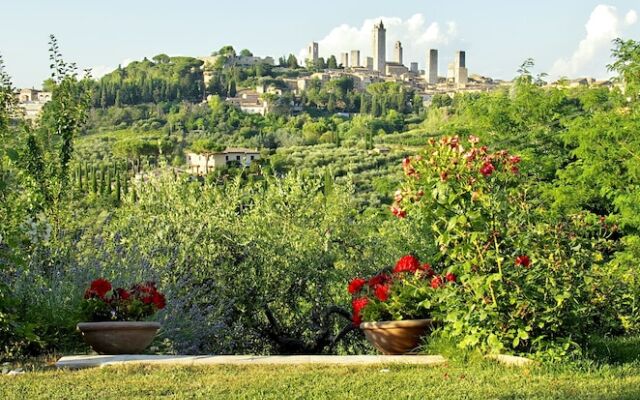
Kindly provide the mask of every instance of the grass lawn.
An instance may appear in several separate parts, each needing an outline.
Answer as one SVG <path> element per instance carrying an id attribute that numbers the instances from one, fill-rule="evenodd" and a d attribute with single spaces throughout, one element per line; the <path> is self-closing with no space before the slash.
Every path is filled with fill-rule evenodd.
<path id="1" fill-rule="evenodd" d="M 597 366 L 559 366 L 507 367 L 491 362 L 478 362 L 470 364 L 456 363 L 436 367 L 391 365 L 387 366 L 233 366 L 177 367 L 143 366 L 109 367 L 76 371 L 47 371 L 31 372 L 17 376 L 0 376 L 0 399 L 136 399 L 159 398 L 311 399 L 521 399 L 640 399 L 640 363 L 636 362 L 615 365 Z"/>

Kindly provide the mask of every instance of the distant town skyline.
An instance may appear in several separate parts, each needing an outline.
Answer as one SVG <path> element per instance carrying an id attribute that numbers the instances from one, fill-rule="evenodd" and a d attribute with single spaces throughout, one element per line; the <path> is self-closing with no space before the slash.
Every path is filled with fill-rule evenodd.
<path id="1" fill-rule="evenodd" d="M 404 63 L 419 62 L 419 69 L 424 69 L 429 48 L 440 49 L 440 75 L 446 75 L 446 64 L 453 61 L 456 50 L 466 50 L 469 61 L 469 72 L 502 79 L 511 79 L 522 61 L 530 57 L 536 60 L 536 72 L 547 72 L 552 80 L 562 76 L 606 78 L 612 38 L 640 38 L 639 3 L 632 0 L 602 2 L 586 0 L 520 2 L 492 0 L 482 2 L 463 0 L 448 5 L 443 2 L 408 0 L 400 4 L 379 0 L 372 0 L 366 3 L 329 0 L 316 4 L 277 0 L 266 2 L 250 1 L 238 3 L 148 1 L 125 2 L 121 0 L 98 2 L 26 0 L 2 4 L 6 18 L 0 26 L 0 53 L 17 87 L 39 87 L 48 76 L 48 36 L 51 32 L 58 37 L 64 57 L 82 68 L 92 68 L 96 78 L 123 64 L 158 54 L 204 56 L 230 43 L 238 50 L 248 48 L 257 55 L 279 57 L 293 52 L 303 62 L 309 42 L 319 42 L 319 57 L 334 55 L 340 60 L 341 54 L 360 49 L 361 60 L 371 57 L 371 33 L 374 24 L 382 20 L 387 30 L 386 53 L 390 59 L 396 41 L 402 41 Z"/>

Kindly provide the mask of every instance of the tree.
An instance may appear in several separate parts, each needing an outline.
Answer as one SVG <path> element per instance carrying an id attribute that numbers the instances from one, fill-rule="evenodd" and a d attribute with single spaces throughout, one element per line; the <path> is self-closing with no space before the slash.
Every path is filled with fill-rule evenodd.
<path id="1" fill-rule="evenodd" d="M 338 68 L 338 64 L 335 56 L 333 55 L 332 55 L 328 58 L 327 63 L 327 68 L 330 69 L 336 69 Z"/>
<path id="2" fill-rule="evenodd" d="M 252 57 L 253 55 L 253 54 L 250 50 L 246 49 L 244 49 L 240 51 L 240 56 L 243 57 Z"/>
<path id="3" fill-rule="evenodd" d="M 636 100 L 640 97 L 640 43 L 633 40 L 625 40 L 618 38 L 614 40 L 614 47 L 612 51 L 612 55 L 616 61 L 606 67 L 610 70 L 617 72 L 625 85 L 629 96 Z"/>
<path id="4" fill-rule="evenodd" d="M 288 58 L 287 59 L 287 66 L 290 68 L 295 69 L 299 67 L 297 59 L 293 54 L 289 54 Z"/>

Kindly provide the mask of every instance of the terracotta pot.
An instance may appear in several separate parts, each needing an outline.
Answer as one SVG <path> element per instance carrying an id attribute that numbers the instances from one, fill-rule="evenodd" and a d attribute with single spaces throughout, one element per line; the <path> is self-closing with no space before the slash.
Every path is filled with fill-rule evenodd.
<path id="1" fill-rule="evenodd" d="M 156 322 L 118 321 L 111 322 L 94 322 L 78 323 L 77 328 L 82 334 L 84 341 L 91 346 L 93 350 L 100 354 L 138 354 L 145 350 L 146 347 L 150 345 L 161 325 Z"/>
<path id="2" fill-rule="evenodd" d="M 391 355 L 406 354 L 415 351 L 420 344 L 421 338 L 431 332 L 435 325 L 434 321 L 430 319 L 420 319 L 418 320 L 388 321 L 376 322 L 367 322 L 361 323 L 360 327 L 364 332 L 369 342 L 381 352 L 387 355 Z"/>

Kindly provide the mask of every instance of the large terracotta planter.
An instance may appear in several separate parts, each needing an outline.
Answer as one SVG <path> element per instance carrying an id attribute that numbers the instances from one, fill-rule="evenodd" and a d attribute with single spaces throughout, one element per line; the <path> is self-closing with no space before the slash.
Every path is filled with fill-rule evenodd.
<path id="1" fill-rule="evenodd" d="M 388 355 L 408 354 L 415 351 L 421 342 L 421 338 L 431 332 L 435 325 L 434 321 L 430 319 L 422 319 L 418 320 L 391 321 L 375 322 L 367 322 L 361 323 L 360 327 L 364 332 L 369 342 L 381 352 Z"/>
<path id="2" fill-rule="evenodd" d="M 82 334 L 84 341 L 91 346 L 93 350 L 100 354 L 135 354 L 140 353 L 151 344 L 157 332 L 161 325 L 155 322 L 115 321 L 113 322 L 96 322 L 78 323 L 77 328 Z"/>

